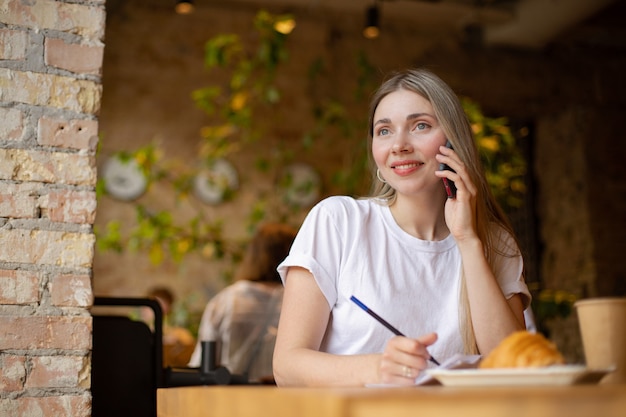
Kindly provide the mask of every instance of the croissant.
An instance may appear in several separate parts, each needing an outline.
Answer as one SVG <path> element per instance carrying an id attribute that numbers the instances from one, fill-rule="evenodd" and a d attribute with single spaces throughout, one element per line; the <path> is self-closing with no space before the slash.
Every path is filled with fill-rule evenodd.
<path id="1" fill-rule="evenodd" d="M 481 361 L 479 368 L 509 368 L 532 367 L 543 367 L 553 365 L 564 364 L 565 360 L 554 344 L 547 339 L 541 333 L 533 333 L 526 331 L 517 331 L 507 337 Z"/>

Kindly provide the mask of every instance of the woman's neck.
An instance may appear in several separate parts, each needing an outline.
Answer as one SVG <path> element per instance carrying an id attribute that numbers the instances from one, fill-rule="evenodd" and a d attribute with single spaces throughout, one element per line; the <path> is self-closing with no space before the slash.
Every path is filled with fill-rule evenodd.
<path id="1" fill-rule="evenodd" d="M 445 222 L 444 212 L 443 208 L 445 201 L 437 201 L 437 199 L 410 198 L 406 196 L 398 195 L 396 200 L 390 207 L 391 212 L 397 224 L 407 233 L 422 240 L 438 241 L 446 238 L 449 234 L 449 230 Z"/>

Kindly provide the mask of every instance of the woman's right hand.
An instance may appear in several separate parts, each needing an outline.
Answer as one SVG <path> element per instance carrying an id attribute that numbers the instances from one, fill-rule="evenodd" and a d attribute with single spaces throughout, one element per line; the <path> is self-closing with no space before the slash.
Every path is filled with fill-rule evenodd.
<path id="1" fill-rule="evenodd" d="M 430 355 L 426 348 L 436 342 L 437 338 L 437 333 L 430 333 L 415 339 L 402 336 L 397 336 L 390 339 L 386 346 L 385 350 L 381 356 L 379 367 L 379 375 L 381 383 L 387 384 L 406 385 L 413 385 L 416 378 L 425 368 L 426 370 Z"/>
<path id="2" fill-rule="evenodd" d="M 446 223 L 457 243 L 462 240 L 476 238 L 476 226 L 475 222 L 476 214 L 476 201 L 478 193 L 477 187 L 473 182 L 465 165 L 453 149 L 442 146 L 439 149 L 441 153 L 436 155 L 437 161 L 448 165 L 453 171 L 446 170 L 436 171 L 434 175 L 453 181 L 457 189 L 456 198 L 452 199 L 447 199 L 445 205 L 445 217 Z"/>

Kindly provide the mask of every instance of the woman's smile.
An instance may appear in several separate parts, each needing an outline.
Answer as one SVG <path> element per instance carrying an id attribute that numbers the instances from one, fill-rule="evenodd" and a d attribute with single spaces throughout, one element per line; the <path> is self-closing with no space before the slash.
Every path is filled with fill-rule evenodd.
<path id="1" fill-rule="evenodd" d="M 400 161 L 395 163 L 390 166 L 394 173 L 400 176 L 407 176 L 411 174 L 420 168 L 424 163 L 417 161 Z"/>

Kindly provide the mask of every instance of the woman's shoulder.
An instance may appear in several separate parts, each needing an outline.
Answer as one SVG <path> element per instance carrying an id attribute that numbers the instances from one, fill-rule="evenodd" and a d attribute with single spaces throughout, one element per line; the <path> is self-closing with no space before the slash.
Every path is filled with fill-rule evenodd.
<path id="1" fill-rule="evenodd" d="M 317 222 L 328 222 L 338 227 L 347 232 L 346 228 L 348 229 L 361 228 L 364 222 L 369 222 L 369 219 L 382 219 L 384 216 L 383 210 L 387 207 L 374 199 L 367 198 L 363 199 L 359 199 L 348 196 L 334 196 L 326 198 L 318 203 L 307 216 L 310 224 L 320 224 Z"/>
<path id="2" fill-rule="evenodd" d="M 352 214 L 369 212 L 375 208 L 382 205 L 375 200 L 368 198 L 359 199 L 349 196 L 337 195 L 339 196 L 330 196 L 320 201 L 314 208 L 318 210 L 324 210 L 332 212 L 342 212 L 349 215 Z"/>

